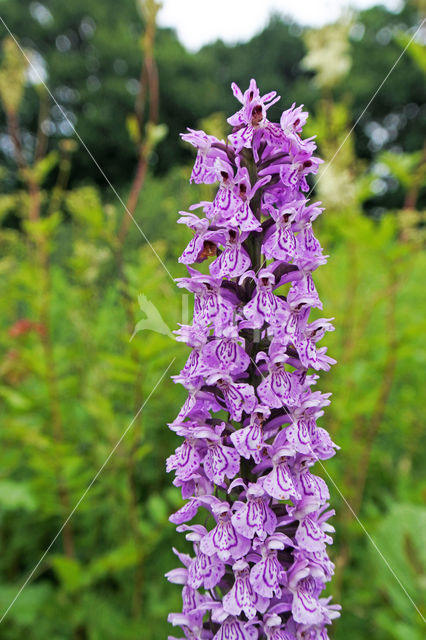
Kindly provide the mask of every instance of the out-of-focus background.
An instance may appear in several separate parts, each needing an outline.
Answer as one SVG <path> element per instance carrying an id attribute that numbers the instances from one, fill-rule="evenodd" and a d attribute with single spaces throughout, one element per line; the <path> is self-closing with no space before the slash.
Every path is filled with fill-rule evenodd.
<path id="1" fill-rule="evenodd" d="M 281 15 L 272 16 L 262 30 L 238 44 L 217 40 L 197 50 L 185 48 L 173 29 L 162 26 L 172 7 L 168 1 L 163 20 L 153 0 L 55 0 L 31 1 L 2 0 L 0 87 L 0 351 L 0 617 L 4 612 L 143 403 L 148 402 L 0 625 L 3 640 L 124 640 L 165 638 L 171 630 L 166 621 L 168 611 L 180 610 L 180 590 L 162 577 L 176 564 L 171 546 L 183 547 L 167 517 L 181 502 L 163 464 L 178 442 L 167 427 L 185 398 L 184 390 L 169 380 L 187 358 L 187 349 L 166 335 L 184 317 L 188 301 L 170 279 L 185 274 L 177 259 L 190 237 L 176 222 L 179 210 L 212 197 L 213 189 L 188 184 L 193 154 L 177 136 L 188 126 L 224 137 L 229 131 L 225 118 L 239 108 L 229 88 L 235 80 L 244 90 L 254 76 L 263 92 L 276 89 L 283 98 L 268 114 L 273 121 L 294 102 L 304 103 L 311 113 L 304 135 L 316 135 L 324 165 L 313 196 L 328 208 L 315 229 L 331 260 L 315 274 L 327 317 L 334 317 L 337 330 L 325 340 L 338 365 L 320 381 L 320 389 L 334 393 L 322 423 L 342 449 L 327 465 L 337 532 L 333 555 L 337 573 L 330 591 L 343 606 L 343 615 L 331 634 L 334 639 L 421 640 L 424 626 L 409 597 L 423 612 L 426 577 L 425 439 L 422 425 L 425 315 L 425 71 L 424 28 L 418 33 L 372 101 L 368 103 L 421 24 L 423 3 L 410 1 L 396 7 L 375 6 L 343 16 L 340 22 L 311 29 Z M 401 587 L 357 521 L 358 516 L 406 590 Z M 26 59 L 6 30 L 5 24 L 15 35 Z M 157 388 L 151 393 L 172 359 L 176 358 Z"/>

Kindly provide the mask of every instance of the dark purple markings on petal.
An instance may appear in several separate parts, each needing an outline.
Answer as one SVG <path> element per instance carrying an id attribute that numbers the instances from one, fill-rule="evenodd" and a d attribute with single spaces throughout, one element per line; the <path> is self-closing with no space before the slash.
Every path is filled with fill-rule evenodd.
<path id="1" fill-rule="evenodd" d="M 248 146 L 250 142 L 253 135 L 253 127 L 250 125 L 247 126 L 240 129 L 240 130 L 229 135 L 228 138 L 232 145 L 235 149 L 237 153 L 245 146 Z"/>
<path id="2" fill-rule="evenodd" d="M 214 587 L 219 583 L 225 572 L 225 565 L 220 561 L 213 559 L 201 552 L 198 552 L 196 557 L 190 565 L 188 573 L 188 585 L 197 590 L 202 584 L 206 589 L 210 589 Z"/>
<path id="3" fill-rule="evenodd" d="M 198 369 L 200 362 L 200 354 L 197 349 L 193 349 L 190 354 L 186 363 L 181 373 L 184 375 L 189 377 L 199 375 Z"/>
<path id="4" fill-rule="evenodd" d="M 270 473 L 265 477 L 263 485 L 265 490 L 270 496 L 280 500 L 286 500 L 292 498 L 298 499 L 299 495 L 295 487 L 291 473 L 286 463 L 283 462 L 276 465 Z"/>
<path id="5" fill-rule="evenodd" d="M 308 514 L 300 523 L 295 535 L 296 540 L 301 548 L 314 552 L 323 550 L 325 547 L 325 536 L 321 528 L 315 520 L 313 520 Z"/>
<path id="6" fill-rule="evenodd" d="M 191 240 L 182 254 L 178 260 L 181 263 L 187 264 L 191 264 L 195 263 L 200 252 L 203 248 L 203 242 L 202 238 L 197 233 Z"/>
<path id="7" fill-rule="evenodd" d="M 265 558 L 252 567 L 250 574 L 250 580 L 255 592 L 264 597 L 271 598 L 275 594 L 278 598 L 281 597 L 281 589 L 279 583 L 279 579 L 282 573 L 282 568 L 277 559 L 276 554 L 270 554 Z"/>
<path id="8" fill-rule="evenodd" d="M 321 478 L 312 474 L 308 470 L 300 476 L 300 480 L 302 492 L 304 496 L 311 497 L 316 497 L 319 501 L 320 505 L 324 503 L 329 499 L 329 493 L 328 488 L 324 480 Z"/>
<path id="9" fill-rule="evenodd" d="M 208 450 L 203 462 L 205 472 L 208 478 L 219 485 L 223 485 L 225 476 L 233 479 L 238 472 L 240 465 L 240 456 L 233 448 L 224 446 L 218 443 L 214 443 L 208 447 Z"/>
<path id="10" fill-rule="evenodd" d="M 255 523 L 254 527 L 248 514 L 249 508 L 249 504 L 246 504 L 233 514 L 232 519 L 232 523 L 237 531 L 238 532 L 245 537 L 251 539 L 255 536 L 258 527 Z"/>
<path id="11" fill-rule="evenodd" d="M 271 387 L 272 380 L 272 376 L 270 373 L 259 385 L 257 389 L 257 393 L 259 398 L 263 404 L 272 408 L 282 408 L 283 404 L 281 400 L 273 391 Z"/>
<path id="12" fill-rule="evenodd" d="M 176 476 L 182 480 L 189 480 L 198 469 L 201 461 L 200 454 L 193 444 L 186 440 L 176 451 L 177 463 Z"/>
<path id="13" fill-rule="evenodd" d="M 175 524 L 181 524 L 190 520 L 195 517 L 199 508 L 201 504 L 196 498 L 191 499 L 182 507 L 176 512 L 169 517 L 170 521 Z"/>
<path id="14" fill-rule="evenodd" d="M 257 532 L 263 530 L 263 523 L 265 519 L 264 509 L 264 505 L 262 500 L 257 499 L 249 502 L 247 510 L 246 520 L 248 526 L 252 528 Z"/>
<path id="15" fill-rule="evenodd" d="M 306 254 L 311 255 L 316 255 L 321 253 L 321 245 L 315 237 L 313 233 L 311 225 L 307 225 L 302 229 L 298 235 L 298 242 L 303 249 Z"/>
<path id="16" fill-rule="evenodd" d="M 293 232 L 289 226 L 285 226 L 283 227 L 277 224 L 275 228 L 267 237 L 263 245 L 264 252 L 269 257 L 281 260 L 288 261 L 294 258 L 296 251 L 296 240 Z"/>
<path id="17" fill-rule="evenodd" d="M 244 383 L 233 383 L 223 388 L 223 392 L 226 403 L 232 419 L 237 420 L 241 420 L 243 408 L 248 413 L 252 411 L 256 404 L 253 387 L 251 385 Z"/>
<path id="18" fill-rule="evenodd" d="M 239 389 L 234 385 L 230 386 L 223 390 L 226 403 L 232 419 L 237 420 L 241 420 L 242 412 L 243 408 L 244 400 L 243 396 Z"/>
<path id="19" fill-rule="evenodd" d="M 254 626 L 245 627 L 243 622 L 231 616 L 230 615 L 221 626 L 219 630 L 213 638 L 213 640 L 257 640 L 258 636 L 258 632 Z"/>
<path id="20" fill-rule="evenodd" d="M 286 428 L 286 435 L 288 442 L 290 442 L 299 453 L 311 453 L 312 451 L 310 432 L 309 427 L 306 421 L 302 419 L 300 419 Z"/>
<path id="21" fill-rule="evenodd" d="M 234 215 L 230 221 L 230 224 L 234 224 L 242 231 L 251 231 L 260 230 L 260 224 L 251 209 L 249 203 L 245 202 L 241 202 L 240 206 L 236 210 Z"/>
<path id="22" fill-rule="evenodd" d="M 224 372 L 242 373 L 247 369 L 250 363 L 250 358 L 246 352 L 232 339 L 219 339 L 208 344 L 203 353 L 206 354 L 206 360 L 211 355 L 213 362 L 219 366 Z"/>
<path id="23" fill-rule="evenodd" d="M 275 395 L 281 402 L 280 406 L 283 404 L 294 404 L 294 402 L 291 393 L 291 381 L 289 375 L 283 367 L 279 367 L 272 372 L 270 385 L 272 391 Z"/>
<path id="24" fill-rule="evenodd" d="M 262 306 L 259 303 L 259 292 L 257 292 L 254 298 L 247 303 L 244 308 L 243 312 L 245 316 L 251 323 L 254 328 L 261 328 L 264 322 L 265 317 L 264 315 Z"/>
<path id="25" fill-rule="evenodd" d="M 210 273 L 216 277 L 237 277 L 247 270 L 251 264 L 249 256 L 239 244 L 226 247 L 219 257 L 212 262 L 210 266 Z"/>
<path id="26" fill-rule="evenodd" d="M 237 559 L 245 555 L 248 551 L 251 545 L 250 541 L 236 532 L 230 520 L 220 520 L 215 528 L 211 531 L 201 540 L 200 547 L 203 552 L 209 555 L 213 555 L 217 553 L 220 559 L 226 561 L 230 557 Z"/>
<path id="27" fill-rule="evenodd" d="M 320 604 L 316 598 L 302 588 L 298 588 L 296 593 L 294 594 L 292 606 L 292 612 L 294 620 L 299 623 L 312 625 L 321 623 L 324 618 Z"/>
<path id="28" fill-rule="evenodd" d="M 196 403 L 196 398 L 193 394 L 189 395 L 174 422 L 178 422 L 183 420 L 190 412 L 195 405 Z"/>
<path id="29" fill-rule="evenodd" d="M 240 575 L 237 573 L 234 585 L 230 591 L 223 597 L 223 606 L 226 611 L 234 615 L 239 615 L 243 610 L 249 620 L 256 616 L 256 608 L 255 604 L 258 599 L 253 591 L 249 578 L 248 571 L 244 571 Z M 263 609 L 264 602 L 259 599 L 259 603 Z"/>
<path id="30" fill-rule="evenodd" d="M 231 440 L 240 455 L 247 459 L 251 458 L 252 456 L 256 463 L 259 463 L 261 459 L 260 451 L 263 444 L 262 430 L 259 424 L 254 424 L 242 429 L 238 430 L 231 435 Z"/>

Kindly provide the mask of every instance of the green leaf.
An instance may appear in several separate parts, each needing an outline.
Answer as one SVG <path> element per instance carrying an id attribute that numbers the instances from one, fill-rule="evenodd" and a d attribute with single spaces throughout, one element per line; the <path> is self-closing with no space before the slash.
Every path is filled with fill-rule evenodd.
<path id="1" fill-rule="evenodd" d="M 31 401 L 21 392 L 6 386 L 0 386 L 0 397 L 2 397 L 10 407 L 17 410 L 24 411 L 28 410 L 32 405 Z"/>
<path id="2" fill-rule="evenodd" d="M 58 161 L 59 157 L 58 153 L 55 151 L 50 151 L 45 157 L 38 161 L 33 169 L 33 174 L 37 183 L 42 184 L 48 175 L 53 169 L 56 165 Z"/>
<path id="3" fill-rule="evenodd" d="M 35 510 L 37 506 L 36 501 L 28 485 L 24 483 L 18 482 L 11 480 L 0 480 L 0 508 L 6 511 L 18 510 L 20 509 L 31 512 Z"/>
<path id="4" fill-rule="evenodd" d="M 51 556 L 51 561 L 52 567 L 62 584 L 65 590 L 69 592 L 73 592 L 80 588 L 84 584 L 86 579 L 84 573 L 84 571 L 77 559 L 59 555 Z"/>
<path id="5" fill-rule="evenodd" d="M 100 578 L 108 574 L 117 572 L 136 565 L 140 559 L 140 552 L 136 547 L 134 541 L 130 541 L 97 558 L 93 561 L 87 569 L 87 572 L 91 580 Z"/>

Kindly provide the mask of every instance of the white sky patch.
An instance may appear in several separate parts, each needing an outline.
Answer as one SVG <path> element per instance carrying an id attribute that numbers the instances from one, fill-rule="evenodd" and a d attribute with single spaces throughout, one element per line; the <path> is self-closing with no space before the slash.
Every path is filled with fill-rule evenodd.
<path id="1" fill-rule="evenodd" d="M 335 21 L 348 6 L 358 9 L 362 9 L 381 4 L 394 11 L 401 8 L 401 0 L 337 0 L 163 0 L 163 7 L 159 14 L 159 25 L 166 27 L 173 27 L 177 32 L 179 38 L 188 49 L 195 51 L 205 44 L 212 42 L 219 38 L 230 44 L 248 40 L 267 25 L 271 13 L 277 13 L 291 17 L 303 25 L 319 26 Z"/>

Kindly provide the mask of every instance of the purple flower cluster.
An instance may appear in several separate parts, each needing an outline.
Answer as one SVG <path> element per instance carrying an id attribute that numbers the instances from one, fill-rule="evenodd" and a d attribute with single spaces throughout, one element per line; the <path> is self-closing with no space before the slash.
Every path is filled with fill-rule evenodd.
<path id="1" fill-rule="evenodd" d="M 191 179 L 197 183 L 220 183 L 213 202 L 200 202 L 178 220 L 195 233 L 179 260 L 188 266 L 188 277 L 178 279 L 178 285 L 194 294 L 193 325 L 181 325 L 176 337 L 193 349 L 183 369 L 174 379 L 186 388 L 189 396 L 170 428 L 184 439 L 167 462 L 167 470 L 175 473 L 174 485 L 180 487 L 186 504 L 169 518 L 193 545 L 194 556 L 174 550 L 182 566 L 167 573 L 169 581 L 182 585 L 183 612 L 170 614 L 168 621 L 181 627 L 186 638 L 205 640 L 308 640 L 327 640 L 327 626 L 340 613 L 321 593 L 333 574 L 333 565 L 327 554 L 327 545 L 332 543 L 327 484 L 311 471 L 315 461 L 329 459 L 337 447 L 317 423 L 329 401 L 329 395 L 313 389 L 321 369 L 327 371 L 335 361 L 316 343 L 333 327 L 329 319 L 308 320 L 312 308 L 323 309 L 311 273 L 327 260 L 312 230 L 312 223 L 323 211 L 319 203 L 310 204 L 306 198 L 308 174 L 316 173 L 321 161 L 313 155 L 316 148 L 313 139 L 302 139 L 301 133 L 308 114 L 295 105 L 283 112 L 279 124 L 268 120 L 267 109 L 279 99 L 274 91 L 262 97 L 253 79 L 245 94 L 233 83 L 233 93 L 242 106 L 228 121 L 234 128 L 226 143 L 197 130 L 181 136 L 198 150 Z M 203 274 L 190 265 L 207 261 Z M 200 524 L 187 524 L 199 513 Z"/>

